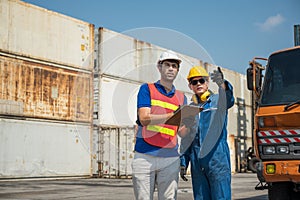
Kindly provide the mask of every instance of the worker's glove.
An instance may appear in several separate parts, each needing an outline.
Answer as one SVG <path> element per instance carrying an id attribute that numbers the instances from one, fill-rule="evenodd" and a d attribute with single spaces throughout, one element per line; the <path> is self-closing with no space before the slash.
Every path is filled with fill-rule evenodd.
<path id="1" fill-rule="evenodd" d="M 183 166 L 181 166 L 180 169 L 180 178 L 181 176 L 182 180 L 187 181 L 189 180 L 185 177 L 186 173 L 186 168 Z"/>
<path id="2" fill-rule="evenodd" d="M 182 119 L 182 124 L 184 124 L 187 128 L 191 128 L 191 127 L 195 126 L 196 122 L 196 120 L 195 116 L 192 116 Z"/>
<path id="3" fill-rule="evenodd" d="M 212 74 L 211 72 L 211 78 L 213 82 L 214 82 L 219 86 L 221 86 L 224 82 L 224 77 L 222 72 L 219 66 L 218 69 L 219 70 L 214 70 Z"/>

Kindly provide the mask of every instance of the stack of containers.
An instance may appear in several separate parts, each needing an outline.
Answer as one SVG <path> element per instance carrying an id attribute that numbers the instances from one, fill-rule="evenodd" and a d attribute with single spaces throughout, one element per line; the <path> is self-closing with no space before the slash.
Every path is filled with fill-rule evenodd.
<path id="1" fill-rule="evenodd" d="M 85 176 L 91 174 L 91 133 L 93 98 L 93 68 L 94 62 L 93 58 L 94 44 L 94 25 L 20 1 L 12 0 L 6 1 L 0 1 L 0 17 L 1 21 L 0 34 L 0 149 L 0 178 L 33 177 L 58 176 Z"/>

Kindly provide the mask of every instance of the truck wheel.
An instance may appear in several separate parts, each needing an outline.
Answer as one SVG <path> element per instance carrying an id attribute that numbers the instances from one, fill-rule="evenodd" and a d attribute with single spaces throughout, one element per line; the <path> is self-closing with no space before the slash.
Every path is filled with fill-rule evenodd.
<path id="1" fill-rule="evenodd" d="M 276 183 L 271 183 L 269 184 L 268 193 L 269 200 L 289 200 L 290 198 L 291 191 L 292 185 L 291 186 L 290 182 L 274 182 Z"/>
<path id="2" fill-rule="evenodd" d="M 261 161 L 257 158 L 256 157 L 252 157 L 248 164 L 249 170 L 250 170 L 254 173 L 258 172 L 257 171 L 257 163 Z"/>

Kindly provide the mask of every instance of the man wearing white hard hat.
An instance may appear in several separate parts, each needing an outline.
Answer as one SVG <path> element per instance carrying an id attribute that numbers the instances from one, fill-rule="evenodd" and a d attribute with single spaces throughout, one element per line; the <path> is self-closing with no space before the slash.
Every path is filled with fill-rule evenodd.
<path id="1" fill-rule="evenodd" d="M 180 168 L 180 162 L 178 150 L 177 134 L 181 135 L 178 130 L 178 126 L 169 125 L 163 123 L 172 116 L 174 111 L 181 105 L 186 104 L 186 98 L 184 94 L 176 90 L 173 83 L 179 71 L 181 60 L 174 51 L 167 51 L 162 53 L 157 63 L 157 67 L 160 74 L 160 80 L 154 83 L 145 83 L 141 85 L 138 93 L 137 102 L 138 115 L 137 118 L 138 130 L 136 135 L 135 154 L 132 164 L 133 174 L 133 182 L 135 198 L 139 200 L 143 199 L 152 200 L 155 188 L 157 185 L 158 197 L 159 200 L 172 199 L 177 199 L 178 180 L 178 176 Z M 180 127 L 181 133 L 186 132 L 186 126 Z"/>

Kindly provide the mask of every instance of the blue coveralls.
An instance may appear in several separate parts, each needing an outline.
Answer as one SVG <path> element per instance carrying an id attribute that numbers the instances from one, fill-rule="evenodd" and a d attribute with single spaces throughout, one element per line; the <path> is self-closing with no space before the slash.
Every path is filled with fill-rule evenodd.
<path id="1" fill-rule="evenodd" d="M 215 123 L 213 119 L 217 106 L 218 106 L 219 94 L 214 94 L 203 104 L 204 110 L 196 117 L 198 121 L 198 125 L 193 127 L 189 135 L 182 139 L 181 148 L 184 152 L 181 156 L 181 166 L 188 167 L 190 161 L 191 165 L 191 172 L 194 200 L 231 200 L 231 178 L 230 155 L 227 140 L 227 110 L 234 105 L 233 88 L 229 82 L 225 81 L 227 87 L 222 99 L 226 101 L 224 109 L 222 124 L 211 124 L 211 122 Z M 204 157 L 200 157 L 200 149 L 203 145 L 203 142 L 208 132 L 215 135 L 214 139 L 210 140 L 212 148 Z M 217 126 L 223 126 L 219 128 L 221 133 L 213 133 Z M 208 130 L 212 128 L 212 132 Z"/>

